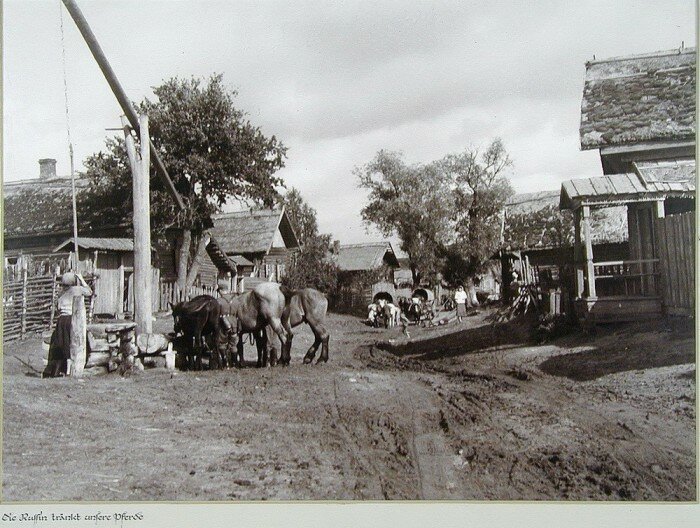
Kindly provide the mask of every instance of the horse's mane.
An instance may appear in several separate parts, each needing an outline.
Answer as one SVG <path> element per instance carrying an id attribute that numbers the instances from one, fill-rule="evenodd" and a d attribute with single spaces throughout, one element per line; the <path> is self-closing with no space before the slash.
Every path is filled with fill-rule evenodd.
<path id="1" fill-rule="evenodd" d="M 193 313 L 197 312 L 201 310 L 210 302 L 215 300 L 214 298 L 208 295 L 200 295 L 188 301 L 179 304 L 176 308 L 181 312 Z"/>

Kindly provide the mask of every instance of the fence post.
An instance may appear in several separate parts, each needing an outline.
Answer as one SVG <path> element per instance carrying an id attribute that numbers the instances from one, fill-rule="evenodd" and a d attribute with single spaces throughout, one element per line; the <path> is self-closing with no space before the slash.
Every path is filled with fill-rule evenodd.
<path id="1" fill-rule="evenodd" d="M 28 275 L 26 265 L 26 261 L 23 260 L 22 268 L 21 272 L 22 276 L 22 302 L 21 321 L 20 338 L 23 339 L 26 333 L 27 303 L 27 295 Z"/>

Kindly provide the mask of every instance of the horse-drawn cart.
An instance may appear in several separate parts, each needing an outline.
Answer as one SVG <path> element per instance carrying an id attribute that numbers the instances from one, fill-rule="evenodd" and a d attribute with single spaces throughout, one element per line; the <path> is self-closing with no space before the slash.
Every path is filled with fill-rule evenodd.
<path id="1" fill-rule="evenodd" d="M 404 298 L 399 301 L 401 310 L 407 319 L 409 324 L 425 326 L 432 326 L 436 313 L 434 295 L 432 291 L 421 288 L 414 290 L 410 299 Z"/>

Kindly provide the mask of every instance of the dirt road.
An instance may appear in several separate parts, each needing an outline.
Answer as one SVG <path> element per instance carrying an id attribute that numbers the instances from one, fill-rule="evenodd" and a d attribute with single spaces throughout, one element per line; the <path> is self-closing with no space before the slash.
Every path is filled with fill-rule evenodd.
<path id="1" fill-rule="evenodd" d="M 602 329 L 595 338 L 576 334 L 542 346 L 530 345 L 524 326 L 513 323 L 494 328 L 480 314 L 463 325 L 415 330 L 409 342 L 396 330 L 371 329 L 350 316 L 331 315 L 331 361 L 325 365 L 301 365 L 301 358 L 313 339 L 308 329 L 298 331 L 289 368 L 167 373 L 164 369 L 152 369 L 126 379 L 114 375 L 84 379 L 40 380 L 25 363 L 41 369 L 41 346 L 37 339 L 4 346 L 3 500 L 108 500 L 463 499 L 695 500 L 695 352 L 691 333 L 669 333 L 662 325 Z M 247 358 L 254 359 L 253 347 L 246 347 Z"/>

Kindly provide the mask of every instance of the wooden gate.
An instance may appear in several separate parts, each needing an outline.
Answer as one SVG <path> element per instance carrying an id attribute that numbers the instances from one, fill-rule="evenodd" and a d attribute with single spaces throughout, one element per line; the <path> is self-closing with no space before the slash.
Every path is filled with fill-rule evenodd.
<path id="1" fill-rule="evenodd" d="M 695 212 L 688 212 L 682 214 L 672 215 L 656 219 L 656 242 L 660 265 L 663 306 L 667 314 L 672 315 L 694 316 L 695 308 Z"/>

